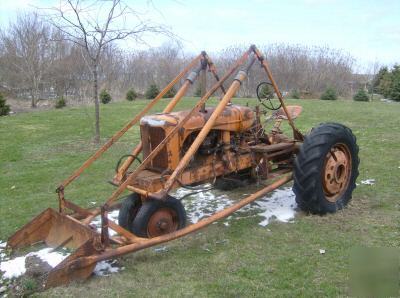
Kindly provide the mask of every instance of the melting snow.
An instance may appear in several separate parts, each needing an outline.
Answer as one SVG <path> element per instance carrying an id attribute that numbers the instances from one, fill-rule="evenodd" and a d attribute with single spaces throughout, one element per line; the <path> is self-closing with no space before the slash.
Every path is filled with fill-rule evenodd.
<path id="1" fill-rule="evenodd" d="M 102 261 L 97 263 L 94 269 L 94 274 L 100 276 L 108 276 L 112 273 L 120 272 L 119 271 L 124 268 L 121 268 L 117 266 L 117 262 L 116 260 L 112 260 L 110 261 Z"/>
<path id="2" fill-rule="evenodd" d="M 294 218 L 296 206 L 295 195 L 290 188 L 276 189 L 272 194 L 259 199 L 252 204 L 240 209 L 240 212 L 245 212 L 254 211 L 259 216 L 263 218 L 259 224 L 264 227 L 274 219 L 283 222 L 287 222 Z M 185 198 L 183 201 L 187 214 L 189 220 L 194 223 L 219 211 L 235 203 L 237 198 L 231 199 L 226 193 L 222 193 L 214 190 L 201 192 Z M 1 278 L 10 279 L 23 275 L 26 271 L 25 261 L 28 256 L 36 256 L 49 264 L 53 268 L 68 256 L 68 253 L 55 251 L 51 248 L 45 248 L 35 252 L 31 252 L 23 256 L 8 260 L 6 255 L 3 251 L 6 246 L 5 242 L 0 241 L 0 269 L 3 273 Z M 115 260 L 98 262 L 94 270 L 95 274 L 101 276 L 107 276 L 112 273 L 117 272 L 124 268 L 118 267 Z M 181 198 L 185 195 L 194 192 L 191 190 L 180 188 L 174 194 L 177 198 Z M 107 215 L 109 219 L 117 222 L 119 210 L 114 210 Z M 96 217 L 92 222 L 100 233 L 101 230 L 101 222 L 100 217 Z M 229 226 L 231 220 L 240 218 L 240 216 L 234 215 L 227 218 L 222 224 Z M 368 179 L 360 182 L 363 184 L 374 185 L 375 179 Z M 157 252 L 163 252 L 167 251 L 166 246 L 154 249 Z M 113 230 L 109 229 L 111 236 L 116 234 Z M 208 187 L 209 185 L 203 186 Z"/>
<path id="3" fill-rule="evenodd" d="M 255 211 L 264 219 L 258 224 L 265 226 L 273 219 L 284 222 L 287 222 L 294 218 L 297 205 L 295 201 L 295 196 L 290 187 L 283 189 L 277 189 L 269 195 L 256 200 L 254 204 L 245 207 L 239 210 L 239 212 Z M 216 191 L 211 190 L 209 191 L 201 192 L 185 198 L 182 200 L 185 207 L 188 218 L 192 223 L 196 223 L 203 218 L 211 215 L 235 203 L 237 201 L 229 198 L 227 194 L 220 194 Z M 195 191 L 182 188 L 180 188 L 174 194 L 177 198 L 181 198 L 185 195 Z M 229 226 L 229 221 L 233 217 L 231 216 L 222 224 Z M 204 185 L 205 189 L 211 185 Z M 235 214 L 233 218 L 238 218 Z"/>
<path id="4" fill-rule="evenodd" d="M 273 219 L 284 222 L 287 222 L 294 218 L 295 214 L 295 209 L 297 205 L 295 201 L 295 195 L 291 188 L 284 188 L 275 190 L 270 197 L 265 197 L 256 201 L 256 204 L 259 205 L 260 209 L 265 210 L 258 214 L 265 219 L 259 223 L 261 226 L 265 226 Z"/>
<path id="5" fill-rule="evenodd" d="M 161 253 L 168 252 L 168 248 L 167 246 L 163 246 L 161 247 L 157 247 L 153 249 L 154 252 Z"/>
<path id="6" fill-rule="evenodd" d="M 26 258 L 30 256 L 36 256 L 48 264 L 53 268 L 63 261 L 69 254 L 65 251 L 53 251 L 53 248 L 48 247 L 34 252 L 8 260 L 7 254 L 3 252 L 6 246 L 6 242 L 0 241 L 0 270 L 2 275 L 2 279 L 14 279 L 26 273 Z M 94 272 L 96 275 L 105 276 L 123 269 L 115 265 L 116 263 L 115 259 L 110 261 L 102 261 L 96 264 Z M 107 215 L 109 219 L 117 222 L 119 210 L 114 210 Z M 101 222 L 100 217 L 96 217 L 92 222 L 96 227 L 99 233 L 101 231 Z M 110 236 L 117 234 L 113 230 L 109 229 Z"/>
<path id="7" fill-rule="evenodd" d="M 203 218 L 211 215 L 233 204 L 233 201 L 224 194 L 219 195 L 215 195 L 212 191 L 204 191 L 185 198 L 182 201 L 184 205 L 188 218 L 192 223 L 196 223 Z M 179 188 L 174 194 L 178 199 L 186 195 L 197 191 L 190 190 L 183 188 Z M 205 188 L 211 187 L 207 183 L 204 187 Z"/>
<path id="8" fill-rule="evenodd" d="M 26 258 L 30 256 L 37 256 L 42 260 L 47 263 L 53 268 L 63 261 L 70 254 L 66 252 L 53 251 L 53 248 L 45 248 L 35 252 L 31 252 L 23 256 L 17 257 L 10 260 L 6 260 L 2 255 L 0 266 L 0 270 L 2 273 L 2 279 L 11 279 L 16 278 L 26 273 Z M 118 272 L 122 269 L 116 265 L 116 260 L 110 260 L 106 261 L 102 261 L 97 263 L 93 273 L 100 276 L 107 276 L 112 273 Z"/>
<path id="9" fill-rule="evenodd" d="M 375 179 L 365 179 L 367 180 L 363 180 L 362 179 L 361 184 L 368 185 L 374 185 L 375 183 Z"/>
<path id="10" fill-rule="evenodd" d="M 54 268 L 56 266 L 68 256 L 68 254 L 64 252 L 65 253 L 53 251 L 53 248 L 45 248 L 35 252 L 31 252 L 23 256 L 17 257 L 13 259 L 9 260 L 5 260 L 2 258 L 0 265 L 0 271 L 4 272 L 3 274 L 3 278 L 10 279 L 18 277 L 22 275 L 26 272 L 26 268 L 25 263 L 27 257 L 32 256 L 36 256 Z"/>
<path id="11" fill-rule="evenodd" d="M 144 116 L 146 117 L 142 117 L 140 122 L 141 126 L 143 124 L 147 124 L 151 126 L 165 126 L 165 122 L 166 123 L 164 120 L 154 118 L 150 116 Z"/>
<path id="12" fill-rule="evenodd" d="M 96 227 L 98 233 L 101 233 L 101 216 L 98 216 L 94 218 L 94 220 L 90 223 Z M 108 213 L 108 219 L 113 221 L 116 223 L 118 223 L 118 218 L 119 210 L 113 210 L 113 211 Z M 109 228 L 109 236 L 113 236 L 117 234 L 115 231 Z"/>

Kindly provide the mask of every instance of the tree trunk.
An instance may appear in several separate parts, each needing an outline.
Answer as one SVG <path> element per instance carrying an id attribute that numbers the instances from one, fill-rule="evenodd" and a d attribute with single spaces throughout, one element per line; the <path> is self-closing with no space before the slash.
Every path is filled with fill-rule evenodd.
<path id="1" fill-rule="evenodd" d="M 100 112 L 99 107 L 98 88 L 98 75 L 97 68 L 98 66 L 96 62 L 93 67 L 93 92 L 95 107 L 95 135 L 94 140 L 97 145 L 100 141 Z"/>
<path id="2" fill-rule="evenodd" d="M 35 93 L 32 89 L 31 92 L 31 108 L 36 108 L 36 106 Z"/>

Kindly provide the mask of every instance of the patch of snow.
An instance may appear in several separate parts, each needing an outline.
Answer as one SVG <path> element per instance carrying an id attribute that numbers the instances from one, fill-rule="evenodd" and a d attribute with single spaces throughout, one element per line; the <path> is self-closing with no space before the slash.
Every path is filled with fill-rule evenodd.
<path id="1" fill-rule="evenodd" d="M 113 211 L 108 213 L 108 219 L 113 221 L 118 224 L 118 220 L 119 210 L 113 210 Z M 98 233 L 101 233 L 101 216 L 96 216 L 91 223 L 93 225 L 96 227 Z M 113 236 L 117 234 L 115 231 L 109 228 L 109 236 Z"/>
<path id="2" fill-rule="evenodd" d="M 0 269 L 3 273 L 3 278 L 10 279 L 12 279 L 18 277 L 22 275 L 26 272 L 25 262 L 26 256 L 22 256 L 11 260 L 0 263 Z"/>
<path id="3" fill-rule="evenodd" d="M 166 122 L 166 121 L 158 119 L 156 119 L 150 116 L 146 116 L 148 117 L 142 117 L 140 121 L 140 125 L 145 124 L 155 127 L 161 127 L 165 126 Z"/>
<path id="4" fill-rule="evenodd" d="M 283 222 L 287 222 L 294 218 L 295 212 L 297 205 L 295 201 L 295 196 L 290 187 L 283 189 L 278 189 L 268 196 L 259 199 L 252 204 L 244 207 L 239 210 L 239 212 L 257 211 L 259 216 L 263 216 L 263 220 L 259 224 L 263 226 L 267 225 L 273 218 Z M 219 194 L 215 191 L 211 190 L 209 191 L 201 192 L 184 198 L 182 202 L 183 202 L 188 218 L 192 223 L 196 223 L 200 220 L 226 208 L 234 204 L 235 200 L 231 199 L 225 194 Z M 186 195 L 195 191 L 179 187 L 173 195 L 179 199 Z M 240 219 L 237 214 L 227 218 L 223 223 L 226 226 L 230 226 L 230 219 Z M 207 188 L 211 185 L 207 184 L 203 188 Z M 246 194 L 242 196 L 249 196 Z"/>
<path id="5" fill-rule="evenodd" d="M 295 201 L 295 195 L 292 190 L 292 189 L 287 187 L 287 188 L 275 190 L 270 197 L 266 197 L 258 200 L 255 203 L 264 211 L 258 214 L 264 218 L 263 222 L 258 223 L 262 226 L 265 226 L 269 224 L 272 219 L 284 222 L 288 222 L 294 218 L 297 205 Z"/>
<path id="6" fill-rule="evenodd" d="M 94 274 L 100 276 L 109 276 L 110 274 L 119 272 L 122 268 L 116 266 L 116 261 L 114 260 L 108 261 L 110 260 L 105 260 L 107 261 L 101 261 L 97 263 L 94 269 Z"/>
<path id="7" fill-rule="evenodd" d="M 2 271 L 2 278 L 7 279 L 13 279 L 21 276 L 26 273 L 26 267 L 25 263 L 27 257 L 32 256 L 37 256 L 42 260 L 47 263 L 53 268 L 63 261 L 69 254 L 65 253 L 57 252 L 53 251 L 53 248 L 45 248 L 38 251 L 29 253 L 23 256 L 17 257 L 8 261 L 2 261 L 0 264 L 0 271 Z M 102 261 L 97 263 L 94 270 L 94 274 L 101 276 L 107 276 L 112 273 L 118 272 L 124 268 L 117 267 L 115 259 L 111 261 Z"/>
<path id="8" fill-rule="evenodd" d="M 24 274 L 26 271 L 25 261 L 27 257 L 32 256 L 36 256 L 45 262 L 49 264 L 53 268 L 63 261 L 69 254 L 56 251 L 53 251 L 53 248 L 45 248 L 35 252 L 31 252 L 23 256 L 17 257 L 13 259 L 6 261 L 2 261 L 0 264 L 0 269 L 3 273 L 3 278 L 10 279 L 16 278 Z"/>
<path id="9" fill-rule="evenodd" d="M 234 201 L 228 198 L 225 194 L 219 195 L 214 194 L 212 191 L 205 191 L 187 197 L 182 201 L 184 205 L 186 212 L 187 216 L 191 223 L 196 223 L 203 218 L 208 217 L 213 214 L 226 208 L 234 203 Z M 175 193 L 174 196 L 179 199 L 186 195 L 195 191 L 182 188 L 178 188 Z M 205 188 L 211 187 L 207 183 L 204 187 Z"/>
<path id="10" fill-rule="evenodd" d="M 374 185 L 375 183 L 375 179 L 365 179 L 367 180 L 363 180 L 362 179 L 361 184 L 368 185 Z"/>
<path id="11" fill-rule="evenodd" d="M 70 253 L 62 253 L 57 251 L 53 251 L 54 249 L 50 247 L 51 248 L 45 248 L 34 253 L 32 255 L 38 256 L 39 258 L 47 263 L 52 267 L 54 268 L 55 267 L 65 259 L 69 254 Z"/>
<path id="12" fill-rule="evenodd" d="M 153 249 L 154 252 L 159 253 L 168 252 L 168 248 L 167 246 L 163 246 L 161 247 L 157 247 Z"/>

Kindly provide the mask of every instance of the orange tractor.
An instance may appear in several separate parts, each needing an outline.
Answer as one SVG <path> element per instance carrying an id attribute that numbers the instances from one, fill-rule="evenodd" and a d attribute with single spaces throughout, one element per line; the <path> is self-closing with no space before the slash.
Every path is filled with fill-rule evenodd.
<path id="1" fill-rule="evenodd" d="M 359 161 L 356 140 L 350 129 L 338 123 L 327 123 L 317 126 L 306 137 L 296 128 L 293 121 L 301 112 L 302 108 L 298 106 L 286 106 L 265 58 L 255 46 L 251 46 L 220 79 L 215 67 L 206 52 L 201 53 L 136 116 L 57 188 L 59 204 L 59 210 L 47 209 L 9 238 L 8 247 L 15 249 L 41 242 L 53 247 L 66 247 L 75 249 L 73 253 L 51 271 L 46 281 L 46 287 L 61 285 L 77 279 L 84 279 L 90 276 L 97 262 L 117 257 L 184 236 L 228 216 L 237 210 L 272 191 L 293 179 L 297 203 L 301 209 L 307 212 L 322 214 L 335 211 L 344 207 L 351 198 L 358 172 Z M 73 181 L 136 123 L 140 123 L 141 141 L 123 161 L 118 163 L 117 172 L 112 182 L 117 188 L 100 208 L 84 209 L 66 198 L 66 188 Z M 231 206 L 193 224 L 186 224 L 185 209 L 181 202 L 169 194 L 174 188 L 191 186 L 209 182 L 216 183 L 219 179 L 233 175 L 245 175 L 269 183 L 261 189 Z M 269 83 L 261 83 L 257 89 L 257 96 L 263 107 L 273 110 L 271 118 L 274 122 L 272 129 L 268 132 L 260 120 L 260 109 L 235 105 L 231 102 L 254 63 L 259 63 L 266 73 Z M 216 82 L 201 98 L 190 111 L 171 112 L 202 72 L 208 70 L 214 75 Z M 176 94 L 160 114 L 144 116 L 186 73 L 190 73 Z M 220 88 L 223 94 L 216 107 L 206 107 L 205 103 Z M 277 95 L 276 101 L 258 91 L 269 85 Z M 96 216 L 101 216 L 101 232 L 97 232 L 90 224 Z M 292 136 L 285 135 L 280 128 L 282 121 L 287 121 L 292 131 Z M 118 224 L 107 217 L 110 211 L 119 209 Z M 132 192 L 122 203 L 117 201 L 126 189 Z M 222 85 L 235 73 L 237 73 L 228 89 Z M 139 165 L 132 169 L 134 160 L 140 160 Z M 117 233 L 110 235 L 109 228 Z"/>

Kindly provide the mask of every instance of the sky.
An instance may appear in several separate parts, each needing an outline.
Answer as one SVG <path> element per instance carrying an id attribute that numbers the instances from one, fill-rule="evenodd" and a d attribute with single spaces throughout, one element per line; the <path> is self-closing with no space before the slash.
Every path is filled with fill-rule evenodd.
<path id="1" fill-rule="evenodd" d="M 228 0 L 203 0 L 199 1 L 171 0 L 136 1 L 125 0 L 130 6 L 155 22 L 164 24 L 179 37 L 186 51 L 197 52 L 204 50 L 212 52 L 237 44 L 244 45 L 254 44 L 259 45 L 278 43 L 298 44 L 306 46 L 328 46 L 332 48 L 342 50 L 355 58 L 360 69 L 366 69 L 376 62 L 386 65 L 391 65 L 400 61 L 400 0 L 382 0 L 378 1 L 358 0 L 347 1 L 343 0 L 249 0 L 242 1 Z M 46 7 L 57 5 L 58 1 L 48 0 L 0 0 L 0 26 L 3 27 L 15 19 L 18 12 L 25 11 L 37 7 Z M 147 40 L 149 46 L 158 46 L 165 42 L 165 38 L 160 36 L 153 36 Z M 136 46 L 128 43 L 127 47 Z"/>

